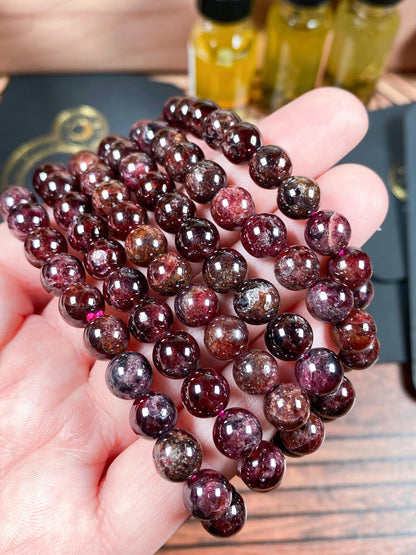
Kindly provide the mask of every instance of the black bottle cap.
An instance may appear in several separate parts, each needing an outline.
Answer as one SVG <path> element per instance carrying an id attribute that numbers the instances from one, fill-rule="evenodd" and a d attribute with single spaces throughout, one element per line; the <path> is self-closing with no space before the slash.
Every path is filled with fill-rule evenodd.
<path id="1" fill-rule="evenodd" d="M 289 1 L 292 5 L 304 7 L 311 7 L 309 8 L 317 7 L 324 4 L 328 4 L 331 0 L 289 0 Z"/>
<path id="2" fill-rule="evenodd" d="M 385 7 L 392 6 L 399 3 L 402 0 L 363 0 L 364 3 L 369 4 L 375 6 Z"/>
<path id="3" fill-rule="evenodd" d="M 198 8 L 201 14 L 210 19 L 222 22 L 234 22 L 248 17 L 251 11 L 252 0 L 197 0 Z"/>

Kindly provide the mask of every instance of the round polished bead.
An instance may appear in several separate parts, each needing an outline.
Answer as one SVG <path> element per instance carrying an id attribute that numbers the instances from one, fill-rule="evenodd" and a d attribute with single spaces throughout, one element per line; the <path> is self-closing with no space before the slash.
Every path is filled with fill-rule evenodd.
<path id="1" fill-rule="evenodd" d="M 63 235 L 54 229 L 48 227 L 46 228 L 38 228 L 31 232 L 26 238 L 24 244 L 24 251 L 26 259 L 35 267 L 40 268 L 53 255 L 67 252 L 67 243 Z"/>
<path id="2" fill-rule="evenodd" d="M 163 393 L 151 391 L 137 398 L 134 402 L 130 412 L 130 424 L 134 432 L 139 435 L 146 438 L 155 439 L 160 437 L 175 427 L 177 420 L 177 410 L 171 398 Z"/>
<path id="3" fill-rule="evenodd" d="M 301 456 L 311 454 L 317 450 L 322 444 L 325 438 L 325 433 L 324 426 L 320 418 L 316 414 L 311 413 L 309 418 L 305 425 L 293 431 L 284 431 L 280 432 L 280 439 L 287 450 L 294 455 Z"/>
<path id="4" fill-rule="evenodd" d="M 122 159 L 129 154 L 137 151 L 137 146 L 131 141 L 120 135 L 111 135 L 104 138 L 99 145 L 97 152 L 100 157 L 113 171 L 117 172 L 119 168 L 119 165 Z"/>
<path id="5" fill-rule="evenodd" d="M 267 347 L 272 354 L 281 360 L 290 361 L 296 360 L 306 353 L 311 348 L 313 340 L 313 334 L 312 329 L 307 320 L 298 314 L 290 313 L 282 313 L 273 321 L 268 324 L 265 334 L 265 340 Z"/>
<path id="6" fill-rule="evenodd" d="M 183 498 L 185 507 L 194 517 L 204 520 L 208 520 L 219 517 L 224 514 L 230 506 L 232 499 L 232 487 L 230 483 L 222 474 L 210 469 L 202 469 L 197 472 L 188 479 L 185 485 Z"/>
<path id="7" fill-rule="evenodd" d="M 88 170 L 90 166 L 100 161 L 99 156 L 95 153 L 91 151 L 86 150 L 82 150 L 75 153 L 69 158 L 67 166 L 69 171 L 72 175 L 78 179 L 80 178 L 81 174 Z"/>
<path id="8" fill-rule="evenodd" d="M 110 361 L 106 369 L 105 378 L 106 384 L 109 389 L 116 397 L 128 400 L 138 398 L 149 391 L 153 381 L 153 372 L 150 364 L 146 358 L 140 353 L 131 351 L 127 351 L 116 356 Z"/>
<path id="9" fill-rule="evenodd" d="M 187 431 L 177 428 L 167 432 L 156 441 L 153 451 L 153 457 L 156 469 L 164 479 L 174 482 L 181 482 L 185 481 L 199 471 L 202 461 L 202 449 L 200 444 L 196 437 Z"/>
<path id="10" fill-rule="evenodd" d="M 114 206 L 111 211 L 108 218 L 108 226 L 111 233 L 116 239 L 125 240 L 131 231 L 143 225 L 148 223 L 148 218 L 146 210 L 138 204 L 130 201 L 124 201 Z"/>
<path id="11" fill-rule="evenodd" d="M 276 258 L 274 271 L 277 281 L 284 287 L 290 290 L 297 291 L 308 288 L 319 278 L 320 270 L 319 260 L 316 254 L 309 248 L 302 246 L 289 246 L 280 251 Z"/>
<path id="12" fill-rule="evenodd" d="M 140 150 L 148 155 L 151 155 L 151 145 L 156 133 L 161 129 L 167 126 L 166 122 L 147 119 L 142 119 L 135 122 L 130 128 L 129 135 L 130 140 L 134 142 Z"/>
<path id="13" fill-rule="evenodd" d="M 64 320 L 71 325 L 75 327 L 83 327 L 96 317 L 100 315 L 104 314 L 105 304 L 104 299 L 99 289 L 89 284 L 83 283 L 78 283 L 65 289 L 59 300 L 59 311 Z"/>
<path id="14" fill-rule="evenodd" d="M 145 267 L 149 266 L 150 262 L 159 255 L 165 253 L 167 248 L 167 241 L 165 236 L 161 230 L 154 226 L 148 225 L 142 225 L 131 232 L 127 237 L 125 243 L 126 254 L 133 263 L 139 266 Z"/>
<path id="15" fill-rule="evenodd" d="M 266 419 L 279 431 L 292 431 L 301 427 L 306 423 L 310 415 L 310 401 L 306 392 L 296 385 L 292 383 L 278 384 L 274 389 L 265 395 L 263 408 Z"/>
<path id="16" fill-rule="evenodd" d="M 196 207 L 193 201 L 183 194 L 176 191 L 174 191 L 161 196 L 155 205 L 155 219 L 160 228 L 169 233 L 176 233 L 181 227 L 184 222 L 196 216 Z"/>
<path id="17" fill-rule="evenodd" d="M 211 100 L 194 99 L 190 105 L 188 113 L 184 121 L 185 123 L 186 130 L 193 134 L 195 136 L 201 139 L 203 137 L 204 129 L 204 123 L 205 119 L 208 115 L 214 111 L 219 109 L 219 107 L 216 103 Z"/>
<path id="18" fill-rule="evenodd" d="M 331 330 L 331 336 L 335 343 L 343 352 L 354 351 L 362 351 L 366 349 L 372 344 L 376 337 L 377 329 L 375 322 L 371 315 L 364 311 L 354 309 L 345 320 L 332 325 Z"/>
<path id="19" fill-rule="evenodd" d="M 279 187 L 277 197 L 277 203 L 280 211 L 289 218 L 297 220 L 307 219 L 319 209 L 320 199 L 320 189 L 318 184 L 315 180 L 305 177 L 293 176 L 284 180 Z"/>
<path id="20" fill-rule="evenodd" d="M 170 147 L 166 154 L 164 165 L 169 176 L 175 181 L 180 182 L 184 182 L 187 173 L 191 166 L 204 159 L 204 155 L 199 146 L 192 142 L 184 141 Z"/>
<path id="21" fill-rule="evenodd" d="M 178 103 L 182 100 L 183 96 L 178 94 L 177 96 L 173 96 L 166 100 L 163 106 L 162 114 L 163 118 L 167 122 L 172 125 L 177 125 L 176 112 Z"/>
<path id="22" fill-rule="evenodd" d="M 212 319 L 205 329 L 204 338 L 205 345 L 209 353 L 216 358 L 220 360 L 232 360 L 241 353 L 247 349 L 249 338 L 248 330 L 246 324 L 240 319 L 234 316 L 222 315 Z"/>
<path id="23" fill-rule="evenodd" d="M 4 190 L 0 195 L 0 216 L 6 221 L 11 210 L 15 208 L 20 204 L 29 203 L 36 203 L 36 198 L 34 194 L 30 191 L 24 187 L 15 185 L 11 185 Z"/>
<path id="24" fill-rule="evenodd" d="M 282 148 L 272 145 L 266 145 L 257 149 L 251 158 L 249 164 L 249 173 L 254 182 L 259 186 L 266 189 L 274 189 L 278 188 L 282 181 L 291 175 L 292 169 L 292 164 L 288 155 Z"/>
<path id="25" fill-rule="evenodd" d="M 67 230 L 73 221 L 80 216 L 92 212 L 92 206 L 89 197 L 79 192 L 71 192 L 66 194 L 65 194 L 55 202 L 53 209 L 55 221 L 59 226 L 65 230 Z"/>
<path id="26" fill-rule="evenodd" d="M 190 283 L 192 276 L 192 269 L 190 263 L 177 253 L 173 252 L 167 252 L 156 257 L 150 262 L 147 273 L 148 285 L 157 293 L 164 296 L 173 296 Z"/>
<path id="27" fill-rule="evenodd" d="M 201 368 L 190 373 L 184 380 L 181 391 L 181 396 L 183 404 L 191 415 L 201 418 L 207 418 L 215 416 L 225 409 L 228 403 L 230 395 L 230 387 L 225 377 L 215 370 L 207 368 Z"/>
<path id="28" fill-rule="evenodd" d="M 43 184 L 46 180 L 50 174 L 56 171 L 66 171 L 65 166 L 59 163 L 55 163 L 47 162 L 36 167 L 32 178 L 32 182 L 34 190 L 39 194 L 42 188 Z"/>
<path id="29" fill-rule="evenodd" d="M 234 290 L 246 279 L 248 270 L 246 261 L 242 254 L 235 250 L 230 248 L 222 248 L 215 251 L 205 260 L 203 268 L 203 277 L 208 286 L 218 293 L 228 293 Z"/>
<path id="30" fill-rule="evenodd" d="M 137 200 L 142 206 L 148 210 L 155 210 L 155 207 L 158 200 L 166 194 L 175 190 L 175 186 L 172 180 L 164 173 L 157 171 L 151 171 L 140 179 L 135 191 Z"/>
<path id="31" fill-rule="evenodd" d="M 225 134 L 228 129 L 237 123 L 241 122 L 240 117 L 234 112 L 230 110 L 220 109 L 211 112 L 210 114 L 206 116 L 203 122 L 203 133 L 202 137 L 209 147 L 219 150 Z"/>
<path id="32" fill-rule="evenodd" d="M 339 356 L 341 361 L 347 370 L 350 369 L 360 370 L 369 368 L 374 365 L 377 361 L 379 356 L 380 348 L 380 344 L 377 338 L 367 349 L 359 352 L 346 352 L 340 351 Z"/>
<path id="33" fill-rule="evenodd" d="M 126 254 L 123 246 L 115 240 L 111 239 L 98 239 L 91 247 L 84 256 L 84 263 L 86 271 L 93 277 L 97 279 L 103 279 L 113 271 L 126 265 Z"/>
<path id="34" fill-rule="evenodd" d="M 370 280 L 372 273 L 372 264 L 370 259 L 366 253 L 359 249 L 351 248 L 345 248 L 329 259 L 327 269 L 329 276 L 343 283 L 352 289 L 354 289 L 363 285 Z"/>
<path id="35" fill-rule="evenodd" d="M 278 291 L 274 285 L 268 281 L 260 278 L 253 278 L 245 281 L 237 288 L 234 294 L 233 303 L 234 309 L 237 315 L 246 322 L 253 325 L 264 324 L 276 318 L 280 303 L 280 297 Z"/>
<path id="36" fill-rule="evenodd" d="M 214 318 L 217 313 L 219 304 L 217 296 L 213 290 L 203 284 L 191 284 L 180 291 L 175 300 L 175 312 L 179 320 L 188 327 L 197 327 L 206 325 Z"/>
<path id="37" fill-rule="evenodd" d="M 118 170 L 119 172 L 120 180 L 130 189 L 134 191 L 139 184 L 140 179 L 146 175 L 150 171 L 157 171 L 157 166 L 150 156 L 143 152 L 133 152 L 124 157 L 120 162 Z"/>
<path id="38" fill-rule="evenodd" d="M 164 333 L 171 330 L 173 323 L 173 315 L 171 309 L 163 300 L 155 298 L 147 298 L 140 301 L 136 306 L 131 314 L 129 321 L 129 328 L 133 336 L 140 341 L 147 343 L 153 343 L 161 339 Z"/>
<path id="39" fill-rule="evenodd" d="M 214 537 L 229 537 L 238 533 L 243 527 L 247 518 L 247 512 L 243 497 L 232 487 L 232 500 L 230 506 L 223 515 L 214 519 L 206 520 L 202 520 L 201 523 L 204 529 Z"/>
<path id="40" fill-rule="evenodd" d="M 187 96 L 183 96 L 176 104 L 175 115 L 175 122 L 178 127 L 186 129 L 187 124 L 190 120 L 190 111 L 193 104 L 197 99 L 196 97 Z"/>
<path id="41" fill-rule="evenodd" d="M 324 255 L 329 255 L 334 254 L 345 248 L 348 244 L 351 236 L 351 228 L 347 219 L 343 216 L 337 213 L 330 211 L 319 211 L 308 219 L 305 228 L 305 239 L 309 247 L 318 253 Z"/>
<path id="42" fill-rule="evenodd" d="M 218 164 L 210 160 L 203 160 L 190 167 L 185 176 L 185 190 L 190 198 L 199 203 L 206 204 L 210 202 L 215 194 L 221 189 L 227 185 L 227 176 L 223 168 Z"/>
<path id="43" fill-rule="evenodd" d="M 183 142 L 188 141 L 185 135 L 177 130 L 171 127 L 167 127 L 156 132 L 155 136 L 151 144 L 151 154 L 153 159 L 159 164 L 163 166 L 165 163 L 166 156 L 169 149 L 173 146 Z"/>
<path id="44" fill-rule="evenodd" d="M 84 334 L 84 339 L 87 349 L 94 358 L 102 360 L 111 358 L 122 353 L 127 350 L 129 344 L 130 338 L 128 329 L 125 323 L 119 318 L 113 315 L 102 315 L 95 318 L 85 327 Z"/>
<path id="45" fill-rule="evenodd" d="M 353 290 L 354 302 L 354 307 L 357 309 L 363 309 L 367 308 L 370 304 L 374 296 L 374 288 L 372 282 L 368 281 L 359 287 Z"/>
<path id="46" fill-rule="evenodd" d="M 82 283 L 85 281 L 85 271 L 80 261 L 75 256 L 63 253 L 54 255 L 42 266 L 41 273 L 41 283 L 46 291 L 56 296 L 60 296 L 68 287 L 75 284 Z"/>
<path id="47" fill-rule="evenodd" d="M 309 312 L 316 319 L 328 323 L 335 323 L 344 320 L 352 310 L 354 302 L 353 295 L 350 289 L 342 283 L 328 279 L 320 279 L 308 289 L 306 296 L 306 305 Z"/>
<path id="48" fill-rule="evenodd" d="M 255 213 L 255 205 L 251 194 L 244 188 L 235 186 L 222 188 L 217 192 L 213 198 L 211 204 L 211 214 L 215 222 L 221 227 L 228 230 L 233 230 L 240 229 L 247 218 L 252 217 Z"/>
<path id="49" fill-rule="evenodd" d="M 242 408 L 230 408 L 220 413 L 216 418 L 213 429 L 213 436 L 214 442 L 219 452 L 232 459 L 240 459 L 249 455 L 262 439 L 262 428 L 260 422 L 254 414 Z"/>
<path id="50" fill-rule="evenodd" d="M 25 202 L 18 205 L 10 211 L 7 220 L 8 227 L 12 234 L 18 239 L 23 241 L 28 235 L 36 229 L 50 226 L 49 225 L 49 218 L 47 213 L 42 206 L 31 202 Z"/>
<path id="51" fill-rule="evenodd" d="M 269 213 L 255 214 L 244 221 L 241 232 L 241 242 L 246 251 L 251 255 L 257 258 L 272 257 L 277 255 L 283 248 L 286 244 L 287 238 L 287 230 L 282 220 L 274 214 Z"/>
<path id="52" fill-rule="evenodd" d="M 321 396 L 330 394 L 338 388 L 343 378 L 343 368 L 341 362 L 336 354 L 331 350 L 324 348 L 313 348 L 303 357 L 297 361 L 295 368 L 295 376 L 300 386 L 311 395 Z"/>
<path id="53" fill-rule="evenodd" d="M 203 218 L 190 218 L 184 223 L 176 234 L 175 239 L 175 245 L 180 254 L 188 260 L 192 262 L 198 262 L 202 261 L 218 248 L 219 242 L 219 234 L 217 228 L 209 221 Z"/>
<path id="54" fill-rule="evenodd" d="M 226 158 L 235 164 L 247 164 L 252 156 L 262 144 L 262 141 L 260 133 L 257 127 L 250 123 L 242 122 L 234 125 L 227 130 L 224 135 L 221 144 L 222 151 Z"/>
<path id="55" fill-rule="evenodd" d="M 176 379 L 183 379 L 190 373 L 196 370 L 200 357 L 200 350 L 197 342 L 191 335 L 183 331 L 177 331 L 173 332 L 168 332 L 161 337 L 156 343 L 153 350 L 153 362 L 156 369 L 163 375 L 169 378 Z"/>
<path id="56" fill-rule="evenodd" d="M 108 274 L 103 283 L 103 294 L 106 301 L 109 305 L 120 311 L 125 312 L 132 310 L 137 304 L 141 300 L 147 296 L 148 292 L 148 285 L 145 276 L 137 269 L 125 266 Z"/>
<path id="57" fill-rule="evenodd" d="M 269 391 L 278 381 L 278 366 L 276 361 L 268 352 L 257 349 L 253 349 L 239 354 L 233 363 L 233 377 L 236 384 L 243 392 L 253 395 L 263 395 Z"/>
<path id="58" fill-rule="evenodd" d="M 75 177 L 65 170 L 61 170 L 50 173 L 46 179 L 45 179 L 37 192 L 44 202 L 50 206 L 53 206 L 57 200 L 67 193 L 79 190 L 79 183 Z"/>
<path id="59" fill-rule="evenodd" d="M 311 398 L 312 408 L 315 413 L 322 418 L 331 420 L 342 417 L 350 411 L 354 404 L 355 400 L 355 391 L 352 384 L 348 378 L 344 376 L 340 386 L 332 393 L 328 395 L 319 397 L 317 396 Z"/>
<path id="60" fill-rule="evenodd" d="M 286 465 L 285 458 L 281 450 L 270 442 L 262 440 L 246 458 L 238 460 L 238 474 L 242 480 L 251 490 L 264 492 L 272 490 L 279 486 L 284 476 Z"/>
<path id="61" fill-rule="evenodd" d="M 83 214 L 73 220 L 68 229 L 68 240 L 71 246 L 76 250 L 85 252 L 89 250 L 95 241 L 108 237 L 108 228 L 106 222 L 99 216 L 92 214 Z"/>
<path id="62" fill-rule="evenodd" d="M 94 210 L 99 216 L 108 216 L 116 205 L 129 199 L 129 191 L 126 185 L 120 181 L 114 180 L 110 180 L 99 185 L 93 192 L 91 197 Z"/>
<path id="63" fill-rule="evenodd" d="M 97 162 L 92 164 L 81 174 L 79 178 L 80 182 L 80 186 L 81 192 L 87 195 L 91 195 L 96 187 L 103 182 L 108 181 L 114 179 L 114 172 L 105 164 L 101 162 Z"/>

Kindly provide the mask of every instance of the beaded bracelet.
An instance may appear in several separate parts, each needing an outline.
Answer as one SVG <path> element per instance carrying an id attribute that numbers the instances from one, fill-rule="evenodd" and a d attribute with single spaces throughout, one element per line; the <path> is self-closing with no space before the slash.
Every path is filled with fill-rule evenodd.
<path id="1" fill-rule="evenodd" d="M 226 537 L 239 531 L 247 518 L 244 501 L 224 476 L 212 469 L 202 469 L 202 448 L 193 434 L 176 427 L 178 409 L 166 393 L 151 391 L 153 369 L 144 355 L 128 350 L 131 333 L 139 342 L 154 343 L 153 366 L 166 378 L 183 379 L 181 394 L 184 407 L 195 417 L 216 417 L 213 429 L 214 444 L 222 454 L 237 461 L 238 474 L 249 488 L 264 492 L 279 486 L 285 471 L 285 455 L 298 456 L 314 452 L 324 441 L 323 421 L 346 415 L 355 401 L 354 389 L 343 370 L 368 368 L 376 362 L 379 350 L 375 322 L 363 309 L 372 301 L 371 262 L 363 251 L 348 247 L 351 231 L 348 221 L 336 212 L 319 211 L 320 193 L 316 180 L 291 175 L 292 165 L 287 153 L 277 146 L 263 145 L 260 132 L 254 125 L 242 122 L 235 112 L 220 109 L 215 103 L 188 97 L 171 97 L 163 106 L 164 121 L 139 120 L 130 129 L 130 140 L 116 134 L 103 139 L 97 153 L 82 151 L 69 158 L 68 167 L 50 163 L 39 166 L 33 176 L 33 188 L 53 211 L 57 226 L 67 234 L 69 245 L 84 256 L 84 263 L 69 253 L 65 236 L 49 226 L 49 216 L 30 191 L 13 185 L 0 195 L 0 212 L 14 235 L 23 241 L 27 261 L 41 269 L 41 281 L 46 291 L 59 296 L 59 313 L 71 325 L 83 328 L 86 347 L 96 359 L 111 359 L 106 369 L 106 383 L 114 396 L 134 401 L 130 414 L 131 428 L 139 435 L 157 440 L 153 452 L 156 468 L 163 478 L 173 481 L 185 481 L 184 504 L 211 534 Z M 217 225 L 226 230 L 240 230 L 242 247 L 254 258 L 275 258 L 275 273 L 278 284 L 292 291 L 304 291 L 307 310 L 315 319 L 331 324 L 331 336 L 341 351 L 337 354 L 326 348 L 312 348 L 313 330 L 305 318 L 295 313 L 279 313 L 280 297 L 277 287 L 261 277 L 247 279 L 248 265 L 244 256 L 234 248 L 221 248 Z M 256 214 L 253 199 L 245 188 L 228 185 L 226 173 L 218 163 L 205 159 L 200 147 L 188 140 L 185 133 L 194 134 L 235 164 L 248 164 L 251 178 L 260 187 L 277 190 L 278 210 L 289 219 L 306 220 L 305 245 L 288 245 L 284 221 L 274 213 Z M 189 328 L 205 326 L 204 341 L 208 352 L 219 361 L 233 361 L 233 378 L 240 390 L 250 395 L 264 395 L 264 415 L 277 431 L 272 441 L 263 441 L 260 420 L 246 408 L 228 407 L 231 387 L 218 369 L 199 367 L 200 349 Z M 263 338 L 268 351 L 250 348 L 248 325 L 267 325 Z M 296 383 L 280 383 L 277 360 L 294 361 Z M 232 294 L 235 315 L 218 315 L 218 294 Z M 171 307 L 161 297 L 174 297 L 174 314 L 189 331 L 173 331 L 174 317 Z M 212 221 L 198 216 L 195 203 L 210 204 Z M 201 263 L 204 283 L 191 282 L 194 272 L 190 262 Z M 168 252 L 165 233 L 174 233 L 177 252 Z M 97 286 L 85 283 L 86 270 L 95 280 L 103 280 L 102 292 Z M 114 311 L 129 313 L 128 326 L 121 317 L 106 312 L 106 304 Z M 153 212 L 157 226 L 150 224 L 148 211 Z M 147 277 L 139 270 L 126 263 L 147 269 Z M 149 286 L 157 296 L 148 298 Z M 183 191 L 176 190 L 175 183 L 183 185 Z"/>

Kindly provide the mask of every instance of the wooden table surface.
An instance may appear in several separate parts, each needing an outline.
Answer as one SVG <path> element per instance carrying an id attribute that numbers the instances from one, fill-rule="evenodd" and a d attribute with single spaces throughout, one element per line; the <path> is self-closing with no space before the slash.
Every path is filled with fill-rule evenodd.
<path id="1" fill-rule="evenodd" d="M 161 555 L 175 555 L 179 553 L 206 555 L 233 554 L 239 552 L 245 555 L 266 554 L 412 554 L 416 553 L 416 395 L 410 383 L 410 367 L 396 364 L 382 364 L 362 372 L 353 371 L 349 374 L 357 393 L 357 401 L 353 410 L 344 418 L 326 425 L 327 439 L 318 452 L 306 458 L 289 459 L 286 475 L 281 487 L 271 493 L 263 494 L 249 491 L 239 479 L 235 478 L 233 482 L 246 500 L 249 516 L 245 528 L 232 539 L 218 539 L 208 535 L 195 519 L 188 520 L 160 551 Z M 376 109 L 416 101 L 416 75 L 402 76 L 388 73 L 379 83 L 369 108 Z M 186 87 L 186 78 L 174 77 L 175 84 Z"/>

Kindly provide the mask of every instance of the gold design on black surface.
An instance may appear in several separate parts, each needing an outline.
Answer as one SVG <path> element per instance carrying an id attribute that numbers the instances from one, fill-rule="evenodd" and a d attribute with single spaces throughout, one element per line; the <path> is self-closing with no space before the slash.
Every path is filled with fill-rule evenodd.
<path id="1" fill-rule="evenodd" d="M 396 198 L 403 202 L 407 202 L 406 177 L 406 170 L 405 165 L 398 163 L 392 165 L 389 171 L 388 178 L 388 184 L 392 192 Z"/>

